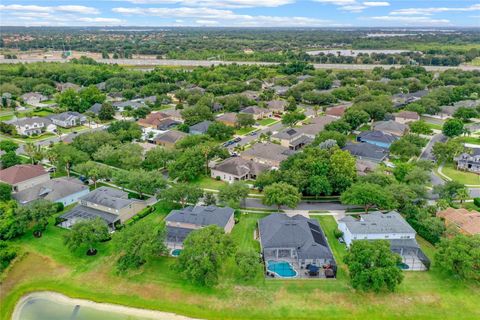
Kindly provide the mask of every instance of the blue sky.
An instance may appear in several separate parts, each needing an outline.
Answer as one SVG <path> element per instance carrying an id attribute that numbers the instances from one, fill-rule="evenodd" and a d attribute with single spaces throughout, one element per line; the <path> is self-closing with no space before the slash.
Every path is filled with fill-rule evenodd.
<path id="1" fill-rule="evenodd" d="M 450 27 L 459 26 L 480 27 L 480 0 L 360 0 L 27 0 L 1 0 L 0 9 L 0 25 L 33 26 L 43 25 L 52 26 L 204 26 L 259 27 L 415 27 L 419 26 L 436 27 Z"/>

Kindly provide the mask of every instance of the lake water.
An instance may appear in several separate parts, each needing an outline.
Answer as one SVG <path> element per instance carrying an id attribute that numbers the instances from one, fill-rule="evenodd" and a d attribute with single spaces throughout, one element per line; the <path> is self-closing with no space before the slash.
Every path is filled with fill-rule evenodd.
<path id="1" fill-rule="evenodd" d="M 156 317 L 141 317 L 124 313 L 120 313 L 112 311 L 102 310 L 86 305 L 82 305 L 81 300 L 74 300 L 66 298 L 59 301 L 46 295 L 45 297 L 41 297 L 37 294 L 26 298 L 18 307 L 18 313 L 15 315 L 14 320 L 150 320 Z"/>

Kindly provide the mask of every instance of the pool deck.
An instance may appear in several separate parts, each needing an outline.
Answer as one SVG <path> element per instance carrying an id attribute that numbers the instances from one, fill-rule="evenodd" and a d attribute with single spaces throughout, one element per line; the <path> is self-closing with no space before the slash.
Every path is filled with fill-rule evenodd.
<path id="1" fill-rule="evenodd" d="M 323 268 L 319 268 L 319 275 L 317 276 L 310 276 L 307 269 L 301 269 L 299 264 L 298 264 L 296 260 L 284 258 L 276 260 L 274 259 L 270 259 L 268 260 L 279 261 L 285 261 L 291 264 L 296 272 L 297 272 L 297 275 L 293 277 L 282 277 L 278 275 L 274 272 L 276 275 L 275 277 L 272 277 L 267 274 L 267 271 L 265 274 L 265 278 L 268 279 L 286 280 L 293 279 L 327 279 L 324 272 Z M 269 273 L 268 269 L 266 265 L 266 269 Z"/>

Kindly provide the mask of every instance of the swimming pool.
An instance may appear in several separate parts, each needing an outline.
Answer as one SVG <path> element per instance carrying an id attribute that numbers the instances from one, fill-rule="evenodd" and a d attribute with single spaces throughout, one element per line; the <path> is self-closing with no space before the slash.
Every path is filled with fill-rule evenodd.
<path id="1" fill-rule="evenodd" d="M 293 267 L 289 262 L 285 261 L 279 261 L 269 260 L 267 263 L 267 270 L 273 273 L 274 273 L 280 277 L 289 278 L 298 276 L 297 275 L 297 273 Z"/>
<path id="2" fill-rule="evenodd" d="M 175 257 L 179 256 L 182 250 L 180 249 L 175 249 L 171 251 L 171 255 Z"/>

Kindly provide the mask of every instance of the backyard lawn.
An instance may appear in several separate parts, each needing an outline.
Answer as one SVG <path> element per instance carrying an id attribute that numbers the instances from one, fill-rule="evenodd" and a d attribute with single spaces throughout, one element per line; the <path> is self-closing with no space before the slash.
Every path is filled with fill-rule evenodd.
<path id="1" fill-rule="evenodd" d="M 442 172 L 447 176 L 460 183 L 470 185 L 480 185 L 480 175 L 464 171 L 457 170 L 454 166 L 453 164 L 446 164 L 443 168 Z"/>
<path id="2" fill-rule="evenodd" d="M 246 127 L 244 128 L 240 128 L 235 130 L 235 135 L 237 135 L 241 136 L 251 132 L 257 129 L 253 127 Z"/>
<path id="3" fill-rule="evenodd" d="M 210 177 L 205 176 L 201 176 L 201 177 L 194 181 L 193 181 L 189 183 L 197 186 L 201 188 L 208 189 L 218 190 L 226 185 L 227 183 L 223 181 L 214 179 Z"/>
<path id="4" fill-rule="evenodd" d="M 213 288 L 198 287 L 180 278 L 175 270 L 175 258 L 159 257 L 150 261 L 138 271 L 120 275 L 114 271 L 114 249 L 111 242 L 100 244 L 98 256 L 89 257 L 80 252 L 71 254 L 63 244 L 63 234 L 69 232 L 50 225 L 43 237 L 38 239 L 28 234 L 15 242 L 25 253 L 4 276 L 0 285 L 0 319 L 9 319 L 16 301 L 27 292 L 47 290 L 59 292 L 72 297 L 178 313 L 186 316 L 208 319 L 322 319 L 472 319 L 480 317 L 478 302 L 480 287 L 447 277 L 434 268 L 428 272 L 406 272 L 404 281 L 395 294 L 383 292 L 379 294 L 355 292 L 348 283 L 346 273 L 340 272 L 337 280 L 266 280 L 262 277 L 251 284 L 237 282 L 231 272 L 222 272 L 221 284 Z M 263 214 L 240 215 L 240 221 L 233 230 L 232 237 L 240 248 L 259 248 L 253 237 L 256 222 Z M 343 268 L 342 258 L 346 249 L 332 236 L 336 225 L 333 217 L 318 217 L 327 236 L 338 263 Z M 168 209 L 161 207 L 155 212 L 145 218 L 154 223 L 160 223 Z M 421 242 L 427 254 L 432 256 L 434 248 Z"/>

